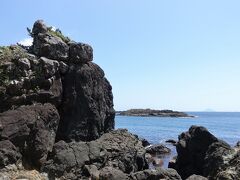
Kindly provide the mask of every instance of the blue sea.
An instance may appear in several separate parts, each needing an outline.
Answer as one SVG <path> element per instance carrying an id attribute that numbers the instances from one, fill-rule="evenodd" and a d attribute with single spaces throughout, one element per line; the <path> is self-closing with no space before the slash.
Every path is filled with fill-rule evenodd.
<path id="1" fill-rule="evenodd" d="M 198 125 L 206 127 L 209 131 L 217 137 L 227 142 L 232 146 L 236 145 L 237 142 L 240 141 L 240 112 L 186 112 L 190 115 L 197 116 L 194 118 L 181 118 L 159 117 L 145 117 L 123 116 L 116 116 L 115 120 L 116 124 L 116 128 L 124 128 L 128 129 L 132 133 L 137 134 L 139 137 L 147 139 L 149 142 L 154 144 L 165 143 L 165 140 L 172 139 L 177 140 L 180 133 L 188 130 L 191 125 Z M 168 162 L 176 153 L 175 147 L 168 144 L 165 144 L 172 149 L 172 153 L 169 157 L 165 157 L 164 162 L 164 166 L 167 167 Z"/>

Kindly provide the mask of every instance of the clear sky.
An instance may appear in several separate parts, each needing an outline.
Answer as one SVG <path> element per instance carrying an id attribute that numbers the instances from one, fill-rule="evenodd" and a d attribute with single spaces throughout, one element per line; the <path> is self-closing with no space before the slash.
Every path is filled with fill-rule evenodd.
<path id="1" fill-rule="evenodd" d="M 234 0 L 107 0 L 43 0 L 39 1 L 27 0 L 2 0 L 0 8 L 1 25 L 0 30 L 0 45 L 8 45 L 18 42 L 27 38 L 26 27 L 31 27 L 34 21 L 38 19 L 44 19 L 47 24 L 60 28 L 64 34 L 77 41 L 88 43 L 94 47 L 94 61 L 102 67 L 113 87 L 115 109 L 120 110 L 131 108 L 143 108 L 170 109 L 188 111 L 202 111 L 208 109 L 219 111 L 240 111 L 240 0 Z"/>

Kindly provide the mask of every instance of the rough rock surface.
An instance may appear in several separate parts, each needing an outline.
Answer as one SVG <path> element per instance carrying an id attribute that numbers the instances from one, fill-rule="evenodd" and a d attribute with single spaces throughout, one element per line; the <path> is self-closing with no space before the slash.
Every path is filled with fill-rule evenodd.
<path id="1" fill-rule="evenodd" d="M 23 105 L 30 105 L 36 103 L 51 103 L 57 107 L 61 116 L 61 121 L 58 136 L 58 140 L 64 139 L 68 141 L 74 140 L 78 141 L 83 140 L 92 140 L 96 139 L 106 132 L 108 132 L 114 128 L 114 120 L 115 112 L 113 108 L 113 101 L 112 88 L 109 82 L 104 76 L 103 70 L 97 65 L 91 62 L 93 59 L 93 51 L 92 47 L 86 44 L 73 42 L 61 34 L 61 31 L 55 31 L 45 25 L 41 19 L 34 23 L 31 34 L 33 38 L 33 45 L 27 49 L 20 46 L 0 47 L 0 112 L 19 107 Z"/>
<path id="2" fill-rule="evenodd" d="M 142 141 L 142 145 L 145 147 L 149 146 L 150 144 L 150 143 L 147 139 L 141 138 L 139 139 Z"/>
<path id="3" fill-rule="evenodd" d="M 40 57 L 43 56 L 51 59 L 62 60 L 67 60 L 69 52 L 69 47 L 60 37 L 53 35 L 46 25 L 44 25 L 43 21 L 39 20 L 34 23 L 34 24 L 32 32 L 33 34 L 33 53 Z"/>
<path id="4" fill-rule="evenodd" d="M 0 141 L 0 168 L 4 168 L 6 166 L 10 164 L 14 164 L 21 159 L 21 154 L 19 153 L 17 148 L 8 140 L 2 140 L 4 141 Z"/>
<path id="5" fill-rule="evenodd" d="M 17 164 L 19 165 L 17 166 L 14 164 L 10 165 L 9 165 L 2 169 L 0 169 L 0 180 L 49 180 L 47 174 L 38 172 L 39 171 L 33 170 L 25 170 L 21 164 Z"/>
<path id="6" fill-rule="evenodd" d="M 192 126 L 189 130 L 188 132 L 183 133 L 179 136 L 179 140 L 176 147 L 177 149 L 178 156 L 177 157 L 176 164 L 176 168 L 178 172 L 181 176 L 182 178 L 186 178 L 193 174 L 203 174 L 204 159 L 206 154 L 206 152 L 211 144 L 218 141 L 219 140 L 215 137 L 205 128 L 204 127 Z"/>
<path id="7" fill-rule="evenodd" d="M 192 175 L 185 180 L 209 180 L 207 178 L 199 175 L 194 175 L 196 174 Z"/>
<path id="8" fill-rule="evenodd" d="M 231 180 L 240 179 L 240 148 L 232 148 L 227 144 L 223 142 L 219 142 L 213 143 L 209 148 L 206 154 L 205 159 L 204 172 L 203 174 L 210 179 L 216 180 L 227 179 Z"/>
<path id="9" fill-rule="evenodd" d="M 93 60 L 93 51 L 92 47 L 86 44 L 80 43 L 70 43 L 69 52 L 70 60 L 74 63 L 85 63 Z"/>
<path id="10" fill-rule="evenodd" d="M 15 110 L 10 110 L 0 114 L 0 125 L 1 129 L 0 134 L 0 140 L 9 140 L 13 145 L 17 147 L 24 156 L 29 164 L 32 164 L 36 166 L 39 166 L 46 160 L 48 152 L 52 150 L 53 145 L 55 141 L 56 132 L 58 127 L 59 119 L 59 115 L 55 107 L 50 104 L 46 104 L 42 105 L 37 103 L 36 105 L 26 106 L 21 107 Z M 11 145 L 11 149 L 16 151 L 16 149 Z M 0 151 L 3 151 L 2 146 Z"/>
<path id="11" fill-rule="evenodd" d="M 171 162 L 171 167 L 175 168 L 181 176 L 184 179 L 194 174 L 200 175 L 206 177 L 211 180 L 230 179 L 228 180 L 240 179 L 240 151 L 238 147 L 232 148 L 227 143 L 223 141 L 218 139 L 209 132 L 206 128 L 199 126 L 191 126 L 188 132 L 183 133 L 179 136 L 179 140 L 177 144 L 177 151 L 178 155 L 175 163 Z"/>
<path id="12" fill-rule="evenodd" d="M 152 145 L 146 148 L 146 152 L 150 154 L 169 154 L 171 151 L 172 150 L 162 144 L 155 144 L 153 145 Z"/>
<path id="13" fill-rule="evenodd" d="M 49 173 L 51 177 L 68 177 L 68 178 L 74 174 L 74 177 L 80 176 L 80 178 L 86 174 L 84 165 L 90 164 L 95 166 L 99 170 L 103 167 L 111 167 L 119 170 L 127 174 L 141 170 L 146 169 L 147 165 L 145 159 L 145 150 L 140 140 L 135 136 L 131 134 L 125 130 L 116 130 L 109 133 L 106 133 L 98 139 L 94 141 L 86 142 L 75 142 L 67 143 L 63 141 L 60 141 L 54 145 L 53 151 L 49 158 L 51 159 L 44 165 L 43 170 Z M 89 169 L 90 167 L 86 168 Z"/>
<path id="14" fill-rule="evenodd" d="M 74 65 L 70 66 L 69 72 L 65 76 L 63 82 L 63 100 L 62 105 L 60 109 L 61 115 L 61 121 L 60 125 L 59 134 L 64 139 L 68 141 L 75 140 L 82 140 L 87 141 L 96 139 L 104 133 L 108 132 L 114 128 L 114 119 L 115 113 L 113 107 L 113 101 L 112 88 L 110 84 L 104 76 L 103 70 L 97 65 L 91 62 L 80 65 Z"/>
<path id="15" fill-rule="evenodd" d="M 99 174 L 99 179 L 102 180 L 130 180 L 130 179 L 127 174 L 126 174 L 119 170 L 112 167 L 105 167 L 102 169 L 101 170 Z"/>
<path id="16" fill-rule="evenodd" d="M 39 58 L 32 54 L 27 53 L 20 47 L 12 47 L 22 52 L 25 58 L 16 59 L 12 59 L 11 62 L 0 64 L 0 76 L 6 76 L 7 78 L 4 82 L 0 83 L 0 90 L 2 95 L 0 98 L 0 112 L 1 112 L 18 107 L 22 105 L 30 105 L 37 102 L 42 103 L 46 103 L 48 102 L 57 106 L 61 103 L 62 93 L 62 82 L 59 71 L 59 65 L 58 61 L 53 60 L 43 57 Z"/>
<path id="17" fill-rule="evenodd" d="M 136 180 L 158 180 L 162 179 L 167 180 L 181 180 L 181 178 L 177 172 L 173 169 L 166 169 L 158 168 L 155 170 L 151 170 L 149 169 L 137 172 L 131 175 L 131 179 Z"/>

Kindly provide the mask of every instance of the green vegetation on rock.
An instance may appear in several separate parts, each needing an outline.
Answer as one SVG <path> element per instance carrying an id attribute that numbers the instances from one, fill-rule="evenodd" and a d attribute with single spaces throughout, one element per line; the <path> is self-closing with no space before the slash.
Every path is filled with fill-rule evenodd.
<path id="1" fill-rule="evenodd" d="M 69 37 L 63 35 L 60 29 L 58 29 L 54 30 L 53 27 L 48 27 L 48 33 L 54 36 L 56 36 L 60 38 L 66 43 L 70 42 L 71 41 Z"/>
<path id="2" fill-rule="evenodd" d="M 4 64 L 6 62 L 10 62 L 14 60 L 17 60 L 18 59 L 27 57 L 26 50 L 25 50 L 21 47 L 17 45 L 12 45 L 14 46 L 1 46 L 0 49 L 0 65 Z"/>

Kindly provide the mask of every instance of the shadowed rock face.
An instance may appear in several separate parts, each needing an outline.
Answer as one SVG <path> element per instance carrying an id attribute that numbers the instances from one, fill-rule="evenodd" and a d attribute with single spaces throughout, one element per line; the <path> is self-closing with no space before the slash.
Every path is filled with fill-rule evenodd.
<path id="1" fill-rule="evenodd" d="M 50 178 L 73 179 L 135 179 L 157 179 L 161 178 L 172 179 L 179 179 L 179 175 L 173 170 L 146 170 L 148 166 L 145 156 L 146 151 L 141 140 L 136 136 L 124 130 L 114 130 L 114 122 L 115 112 L 113 108 L 113 100 L 112 87 L 106 78 L 103 70 L 93 62 L 93 48 L 88 44 L 72 42 L 59 31 L 46 26 L 40 19 L 34 25 L 30 33 L 33 38 L 33 45 L 27 48 L 18 45 L 7 47 L 0 47 L 0 178 L 18 179 L 18 177 L 36 179 L 41 179 L 42 175 L 28 170 L 36 169 L 47 174 Z"/>
<path id="2" fill-rule="evenodd" d="M 46 104 L 42 105 L 37 103 L 36 105 L 26 106 L 21 107 L 15 110 L 10 110 L 0 114 L 0 125 L 1 129 L 0 134 L 0 143 L 3 140 L 8 140 L 12 143 L 11 149 L 16 151 L 17 149 L 13 148 L 12 145 L 16 146 L 23 155 L 27 162 L 31 165 L 39 167 L 44 163 L 47 158 L 48 152 L 51 151 L 55 141 L 56 132 L 57 130 L 60 117 L 59 116 L 57 110 L 54 106 L 50 104 Z M 6 147 L 0 147 L 1 149 Z"/>
<path id="3" fill-rule="evenodd" d="M 47 159 L 49 154 L 52 150 L 53 145 L 58 141 L 65 140 L 68 142 L 75 141 L 88 141 L 97 139 L 102 135 L 114 129 L 114 122 L 115 112 L 113 108 L 113 102 L 112 87 L 106 78 L 103 70 L 93 62 L 93 50 L 91 46 L 83 43 L 78 43 L 71 41 L 59 31 L 55 31 L 45 25 L 42 20 L 38 20 L 34 24 L 30 33 L 33 38 L 33 45 L 28 48 L 17 45 L 6 47 L 0 47 L 0 144 L 6 144 L 9 150 L 4 149 L 0 146 L 0 161 L 1 166 L 5 166 L 11 163 L 17 162 L 21 157 L 24 162 L 32 167 L 40 168 Z M 16 151 L 16 156 L 12 153 Z"/>
<path id="4" fill-rule="evenodd" d="M 206 128 L 199 126 L 192 126 L 188 131 L 179 135 L 179 140 L 177 144 L 177 151 L 178 155 L 175 163 L 171 163 L 171 167 L 175 168 L 181 176 L 181 177 L 185 179 L 194 174 L 205 176 L 209 179 L 213 180 L 228 179 L 232 180 L 240 178 L 240 171 L 239 167 L 240 163 L 240 148 L 237 146 L 233 148 L 225 142 L 218 139 L 209 132 Z M 196 177 L 192 176 L 192 177 L 188 179 L 193 179 Z"/>
<path id="5" fill-rule="evenodd" d="M 104 133 L 108 132 L 114 128 L 114 119 L 115 113 L 113 107 L 113 101 L 112 88 L 110 84 L 104 76 L 103 70 L 97 65 L 93 63 L 89 62 L 81 65 L 71 65 L 68 72 L 65 76 L 63 82 L 63 97 L 62 106 L 60 107 L 61 119 L 60 127 L 59 132 L 59 136 L 68 141 L 73 140 L 82 140 L 87 141 L 96 139 Z"/>
<path id="6" fill-rule="evenodd" d="M 100 171 L 104 167 L 111 167 L 120 170 L 120 172 L 130 174 L 128 173 L 139 171 L 147 168 L 147 164 L 145 160 L 145 150 L 141 142 L 138 138 L 131 134 L 126 130 L 116 130 L 109 133 L 106 133 L 98 139 L 94 141 L 86 142 L 77 142 L 65 143 L 64 141 L 60 141 L 56 143 L 53 149 L 53 153 L 51 155 L 51 160 L 47 162 L 44 166 L 44 171 L 48 172 L 51 176 L 56 177 L 62 177 L 60 176 L 69 177 L 72 173 L 77 178 L 81 178 L 86 175 L 86 170 L 84 166 L 88 164 L 92 164 L 96 167 L 96 171 Z M 89 170 L 89 166 L 87 169 Z"/>
<path id="7" fill-rule="evenodd" d="M 91 62 L 93 59 L 93 51 L 92 47 L 86 44 L 74 42 L 63 36 L 60 31 L 54 31 L 40 20 L 35 22 L 31 33 L 33 37 L 33 44 L 28 51 L 19 46 L 15 46 L 4 49 L 7 53 L 0 54 L 0 112 L 19 107 L 23 105 L 30 105 L 34 103 L 51 103 L 58 109 L 61 117 L 57 140 L 63 139 L 67 141 L 75 140 L 76 141 L 88 141 L 96 139 L 104 133 L 108 132 L 114 128 L 114 122 L 115 112 L 113 108 L 113 102 L 112 87 L 106 78 L 102 69 L 97 65 Z M 5 54 L 11 54 L 11 57 L 4 57 Z"/>
<path id="8" fill-rule="evenodd" d="M 3 168 L 9 164 L 14 164 L 21 158 L 21 154 L 19 153 L 17 148 L 10 142 L 12 141 L 7 140 L 3 140 L 1 141 L 0 142 L 0 168 Z"/>

